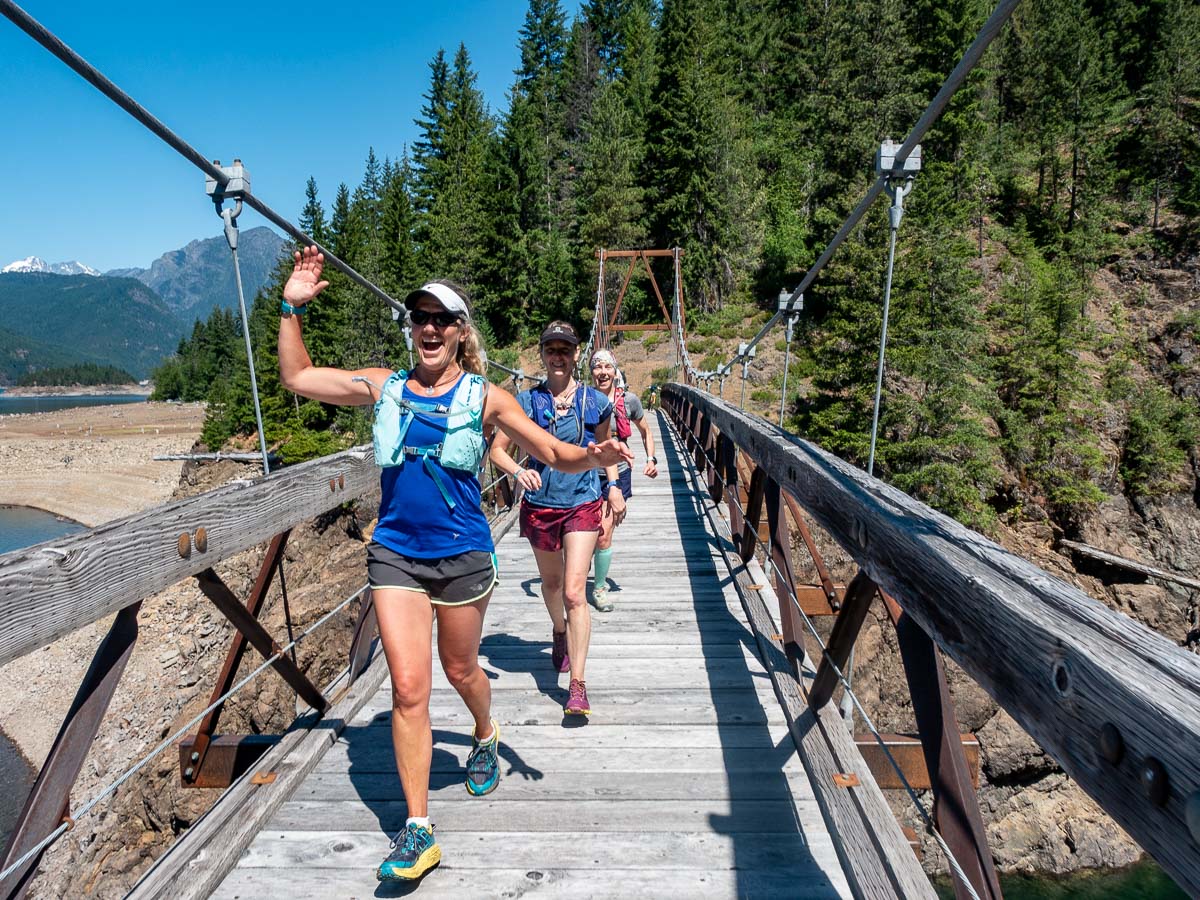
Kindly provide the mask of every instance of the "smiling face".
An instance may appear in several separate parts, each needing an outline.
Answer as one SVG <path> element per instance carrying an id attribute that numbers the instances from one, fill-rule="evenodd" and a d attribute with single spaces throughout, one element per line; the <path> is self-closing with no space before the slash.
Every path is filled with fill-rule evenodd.
<path id="1" fill-rule="evenodd" d="M 612 386 L 616 375 L 616 369 L 611 363 L 601 360 L 593 364 L 591 371 L 594 386 L 598 389 L 607 394 Z"/>
<path id="2" fill-rule="evenodd" d="M 551 340 L 541 346 L 541 355 L 548 375 L 560 377 L 564 375 L 569 376 L 575 365 L 578 348 L 565 341 Z"/>
<path id="3" fill-rule="evenodd" d="M 443 371 L 456 359 L 462 330 L 462 323 L 460 319 L 448 326 L 439 326 L 435 320 L 435 315 L 445 313 L 444 307 L 434 298 L 424 295 L 416 303 L 416 309 L 432 314 L 431 318 L 422 325 L 414 325 L 413 330 L 414 343 L 417 347 L 422 365 L 435 372 Z"/>

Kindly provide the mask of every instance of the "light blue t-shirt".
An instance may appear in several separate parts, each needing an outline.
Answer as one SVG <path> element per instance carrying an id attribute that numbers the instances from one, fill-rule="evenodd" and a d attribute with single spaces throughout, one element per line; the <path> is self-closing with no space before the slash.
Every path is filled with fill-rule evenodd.
<path id="1" fill-rule="evenodd" d="M 525 413 L 540 426 L 564 442 L 584 446 L 595 440 L 596 428 L 611 417 L 612 404 L 602 393 L 593 388 L 580 385 L 570 409 L 560 414 L 555 410 L 553 396 L 544 384 L 530 390 L 519 392 L 517 399 Z M 551 469 L 539 461 L 531 460 L 530 467 L 538 471 L 542 479 L 542 487 L 536 492 L 526 492 L 523 499 L 532 505 L 560 509 L 570 509 L 600 499 L 601 470 L 591 469 L 581 473 L 570 474 Z"/>

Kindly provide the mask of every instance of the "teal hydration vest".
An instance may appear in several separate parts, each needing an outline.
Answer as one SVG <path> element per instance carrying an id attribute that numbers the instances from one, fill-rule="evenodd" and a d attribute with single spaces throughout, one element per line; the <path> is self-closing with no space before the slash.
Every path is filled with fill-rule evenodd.
<path id="1" fill-rule="evenodd" d="M 401 466 L 408 457 L 419 458 L 450 509 L 456 507 L 433 460 L 437 460 L 442 467 L 479 474 L 487 449 L 482 427 L 483 410 L 487 381 L 482 375 L 465 373 L 458 383 L 449 405 L 408 399 L 403 396 L 408 373 L 402 370 L 391 375 L 381 388 L 374 385 L 381 395 L 374 407 L 373 439 L 375 460 L 380 467 Z M 426 424 L 435 425 L 434 419 L 445 421 L 445 435 L 441 442 L 428 446 L 412 446 L 405 443 L 409 428 L 419 415 Z"/>

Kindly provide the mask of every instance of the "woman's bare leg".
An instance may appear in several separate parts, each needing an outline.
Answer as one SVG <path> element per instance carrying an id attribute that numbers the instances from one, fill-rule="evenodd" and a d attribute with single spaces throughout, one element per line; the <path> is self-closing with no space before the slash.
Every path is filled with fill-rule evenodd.
<path id="1" fill-rule="evenodd" d="M 599 532 L 580 532 L 568 532 L 563 537 L 563 554 L 565 560 L 563 596 L 567 612 L 567 634 L 571 679 L 585 681 L 584 674 L 591 632 L 591 622 L 590 609 L 586 600 L 586 582 Z"/>
<path id="2" fill-rule="evenodd" d="M 432 673 L 432 632 L 433 612 L 428 596 L 421 592 L 390 588 L 373 591 L 382 645 L 388 663 L 392 690 L 392 732 L 396 762 L 410 817 L 428 816 L 428 796 L 432 749 L 432 740 L 429 710 Z"/>
<path id="3" fill-rule="evenodd" d="M 463 699 L 475 722 L 475 736 L 483 739 L 491 733 L 491 692 L 489 679 L 478 663 L 478 655 L 484 619 L 491 592 L 487 595 L 477 602 L 463 606 L 436 606 L 438 650 L 443 669 L 449 681 Z"/>

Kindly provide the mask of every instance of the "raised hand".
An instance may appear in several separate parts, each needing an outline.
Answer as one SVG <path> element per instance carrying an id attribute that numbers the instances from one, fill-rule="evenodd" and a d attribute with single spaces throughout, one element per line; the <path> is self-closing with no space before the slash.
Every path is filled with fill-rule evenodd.
<path id="1" fill-rule="evenodd" d="M 329 282 L 321 280 L 324 262 L 323 254 L 314 246 L 309 246 L 302 251 L 294 251 L 294 268 L 283 289 L 283 299 L 293 306 L 302 306 L 313 299 L 322 291 L 329 286 Z"/>

